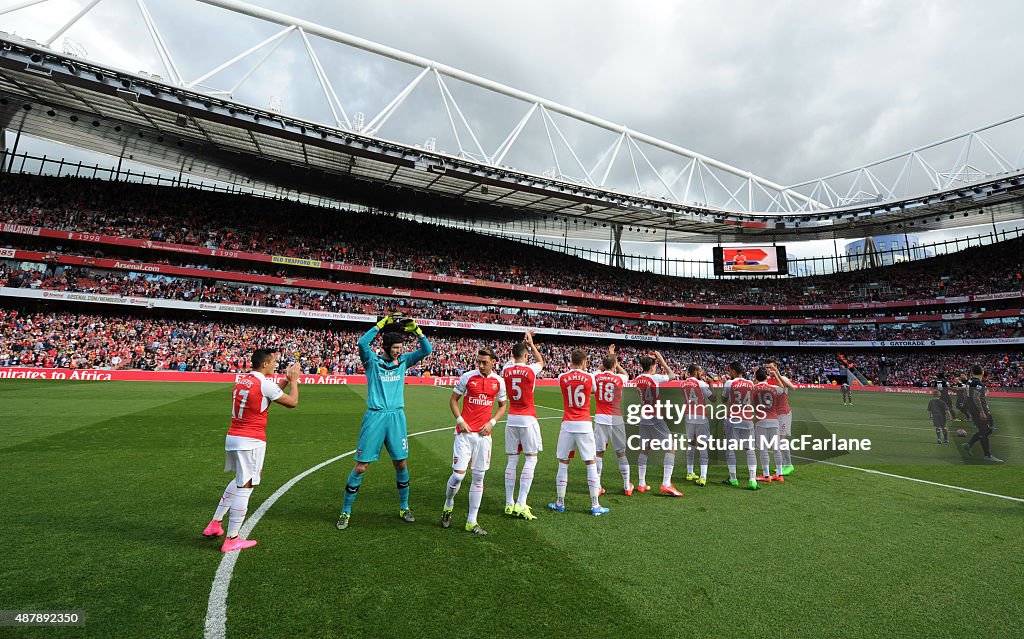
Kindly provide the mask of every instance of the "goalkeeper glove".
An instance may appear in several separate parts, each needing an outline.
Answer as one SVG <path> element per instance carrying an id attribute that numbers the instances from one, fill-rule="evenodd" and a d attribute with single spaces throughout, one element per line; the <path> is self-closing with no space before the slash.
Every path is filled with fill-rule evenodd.
<path id="1" fill-rule="evenodd" d="M 376 327 L 378 331 L 383 330 L 385 326 L 394 323 L 394 317 L 390 314 L 386 314 L 381 320 L 377 322 Z"/>
<path id="2" fill-rule="evenodd" d="M 423 336 L 422 330 L 414 321 L 410 320 L 405 323 L 404 328 L 405 332 L 412 333 L 419 337 Z"/>

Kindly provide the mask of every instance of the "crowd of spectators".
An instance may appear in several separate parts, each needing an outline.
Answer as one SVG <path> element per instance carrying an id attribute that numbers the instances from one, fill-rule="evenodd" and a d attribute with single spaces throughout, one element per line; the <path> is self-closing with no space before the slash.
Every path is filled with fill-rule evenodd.
<path id="1" fill-rule="evenodd" d="M 596 315 L 563 313 L 509 308 L 472 306 L 433 300 L 399 299 L 334 291 L 244 284 L 93 269 L 47 266 L 40 270 L 13 270 L 0 263 L 0 280 L 9 286 L 173 300 L 375 315 L 397 310 L 421 318 L 449 321 L 468 321 L 488 324 L 650 336 L 717 340 L 828 341 L 930 340 L 960 338 L 999 338 L 1018 337 L 1024 334 L 1020 320 L 988 324 L 975 320 L 945 322 L 950 332 L 944 333 L 941 324 L 861 324 L 845 326 L 801 325 L 748 325 L 644 321 Z"/>
<path id="2" fill-rule="evenodd" d="M 299 361 L 306 373 L 357 374 L 362 371 L 356 346 L 360 331 L 260 325 L 235 322 L 61 312 L 34 312 L 0 307 L 0 366 L 84 369 L 89 368 L 221 372 L 243 372 L 248 370 L 248 358 L 255 348 L 269 346 L 283 351 L 282 362 Z M 885 351 L 860 351 L 847 355 L 853 364 L 873 382 L 885 381 L 888 385 L 919 386 L 932 382 L 939 371 L 952 375 L 977 362 L 985 367 L 994 386 L 1024 387 L 1024 367 L 1017 353 L 889 349 Z M 667 347 L 660 349 L 671 366 L 680 372 L 692 362 L 700 363 L 714 379 L 724 374 L 729 362 L 737 358 L 751 368 L 771 355 L 796 383 L 826 383 L 840 374 L 840 364 L 836 352 L 824 350 L 719 349 L 715 350 Z M 482 343 L 492 346 L 504 359 L 520 336 L 482 337 L 457 336 L 427 331 L 435 352 L 413 371 L 412 375 L 455 376 L 473 367 L 476 351 Z M 596 367 L 608 344 L 581 344 L 538 337 L 540 347 L 549 364 L 542 376 L 552 377 L 568 368 L 569 354 L 576 347 L 589 351 L 592 365 Z M 621 360 L 631 374 L 638 374 L 638 356 L 651 351 L 642 345 L 625 342 L 617 345 Z"/>
<path id="3" fill-rule="evenodd" d="M 186 189 L 72 178 L 5 175 L 0 178 L 0 221 L 27 225 L 243 251 L 385 267 L 655 300 L 682 300 L 694 303 L 767 304 L 771 305 L 833 303 L 927 298 L 1020 290 L 1023 239 L 1011 240 L 997 247 L 978 247 L 947 255 L 884 267 L 810 278 L 764 278 L 755 280 L 676 278 L 615 268 L 516 242 L 383 215 L 330 210 L 291 202 Z"/>

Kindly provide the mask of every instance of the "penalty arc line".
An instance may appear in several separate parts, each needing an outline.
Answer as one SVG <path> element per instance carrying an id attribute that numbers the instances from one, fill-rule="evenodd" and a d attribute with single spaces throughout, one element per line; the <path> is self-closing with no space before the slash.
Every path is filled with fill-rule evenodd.
<path id="1" fill-rule="evenodd" d="M 229 588 L 239 551 L 224 553 L 211 588 L 205 622 L 204 639 L 224 639 L 226 635 L 227 611 L 227 600 Z M 246 538 L 275 502 L 303 478 L 337 461 L 355 454 L 356 450 L 352 450 L 322 462 L 306 470 L 292 478 L 278 489 L 260 505 L 256 511 L 244 523 L 239 534 Z M 454 431 L 453 425 L 408 434 L 409 438 L 421 435 L 443 431 Z"/>

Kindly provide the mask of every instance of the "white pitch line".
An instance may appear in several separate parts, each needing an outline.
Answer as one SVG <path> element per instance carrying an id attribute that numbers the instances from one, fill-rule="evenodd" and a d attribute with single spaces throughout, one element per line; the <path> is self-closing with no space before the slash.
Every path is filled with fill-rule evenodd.
<path id="1" fill-rule="evenodd" d="M 204 639 L 224 639 L 226 635 L 227 609 L 227 598 L 234 567 L 238 557 L 239 551 L 224 553 L 215 576 L 208 601 L 204 635 Z M 320 463 L 297 475 L 280 487 L 258 507 L 256 511 L 244 523 L 240 531 L 241 537 L 247 537 L 274 503 L 303 478 L 332 463 L 354 454 L 356 450 L 352 450 Z M 453 430 L 453 426 L 443 427 L 409 434 L 408 437 Z"/>
<path id="2" fill-rule="evenodd" d="M 940 487 L 971 493 L 1003 499 L 1019 503 L 1024 503 L 1024 499 L 957 486 L 930 481 L 917 478 L 888 473 L 872 469 L 846 465 L 799 456 L 793 456 L 794 458 L 807 460 L 816 463 L 828 465 L 857 471 L 915 482 Z"/>
<path id="3" fill-rule="evenodd" d="M 914 427 L 891 425 L 848 422 L 831 421 L 823 422 L 816 420 L 793 420 L 798 423 L 819 423 L 826 426 L 832 424 L 861 426 L 866 427 L 895 429 L 934 432 L 934 427 L 924 428 L 926 427 Z M 1024 439 L 1024 436 L 1020 436 L 1004 434 L 998 434 L 998 438 Z M 950 425 L 957 424 L 964 426 L 970 426 L 971 422 L 947 422 L 947 429 L 952 429 Z"/>

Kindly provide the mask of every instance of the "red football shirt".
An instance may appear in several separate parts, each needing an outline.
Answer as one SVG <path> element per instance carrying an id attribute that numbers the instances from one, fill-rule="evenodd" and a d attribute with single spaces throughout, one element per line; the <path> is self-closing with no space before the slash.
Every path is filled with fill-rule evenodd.
<path id="1" fill-rule="evenodd" d="M 595 383 L 596 409 L 596 414 L 621 416 L 621 404 L 622 392 L 625 382 L 624 375 L 608 371 L 601 371 L 594 376 Z"/>
<path id="2" fill-rule="evenodd" d="M 509 415 L 520 415 L 536 417 L 534 395 L 536 376 L 542 368 L 537 364 L 518 364 L 514 362 L 509 362 L 504 367 L 501 374 L 510 400 Z"/>
<path id="3" fill-rule="evenodd" d="M 462 405 L 461 414 L 471 432 L 478 432 L 492 419 L 492 409 L 496 400 L 502 402 L 507 401 L 504 382 L 501 377 L 493 372 L 485 378 L 478 370 L 474 369 L 463 374 L 459 379 L 454 390 L 455 394 L 462 396 Z"/>
<path id="4" fill-rule="evenodd" d="M 588 372 L 578 369 L 571 369 L 558 377 L 563 399 L 563 414 L 562 421 L 575 422 L 590 422 L 591 395 L 594 388 L 594 377 Z"/>
<path id="5" fill-rule="evenodd" d="M 780 386 L 780 384 L 774 377 L 770 377 L 767 383 L 783 388 L 783 392 L 778 397 L 776 401 L 776 412 L 780 415 L 786 415 L 791 413 L 791 407 L 788 400 L 788 390 L 785 388 Z"/>
<path id="6" fill-rule="evenodd" d="M 775 386 L 766 382 L 758 382 L 754 387 L 754 393 L 757 404 L 762 407 L 765 412 L 764 420 L 778 420 L 778 415 L 777 408 L 778 398 L 784 394 L 779 386 Z"/>
<path id="7" fill-rule="evenodd" d="M 234 386 L 232 395 L 231 423 L 227 435 L 253 438 L 266 441 L 267 411 L 271 402 L 283 396 L 283 390 L 276 384 L 268 380 L 259 372 L 251 372 L 242 376 Z"/>

